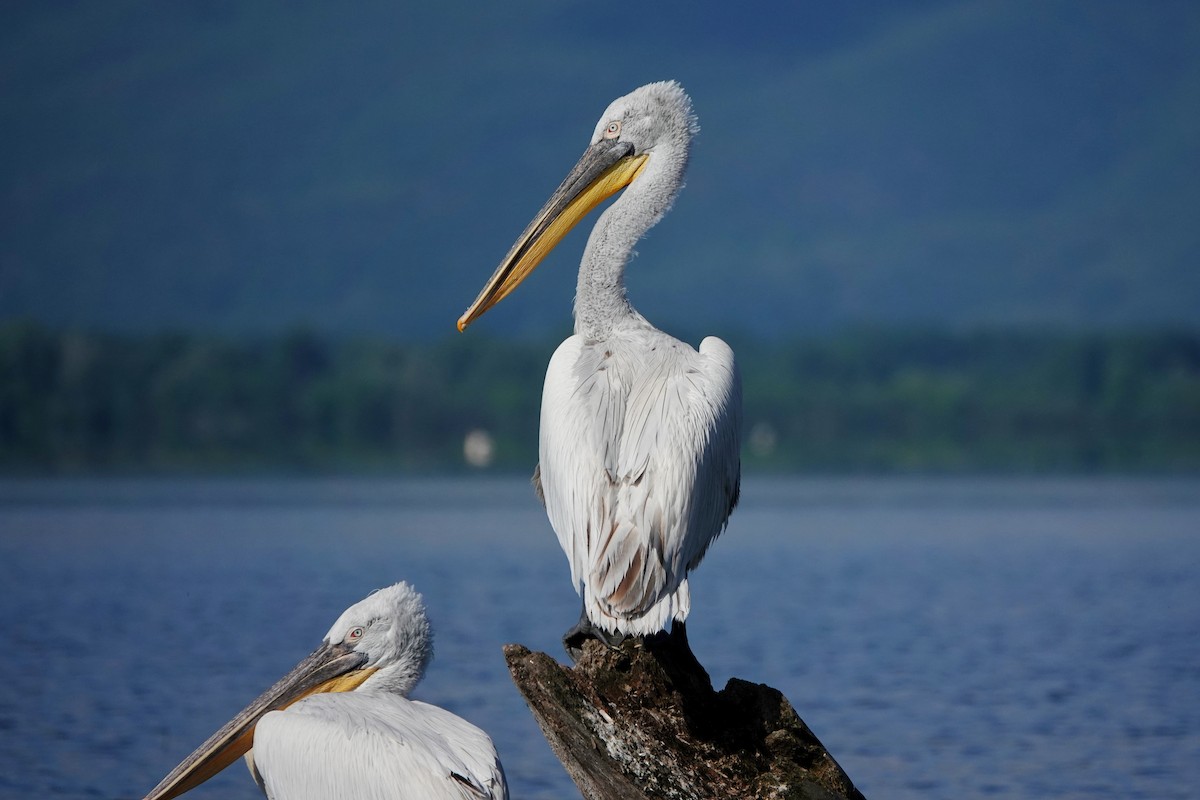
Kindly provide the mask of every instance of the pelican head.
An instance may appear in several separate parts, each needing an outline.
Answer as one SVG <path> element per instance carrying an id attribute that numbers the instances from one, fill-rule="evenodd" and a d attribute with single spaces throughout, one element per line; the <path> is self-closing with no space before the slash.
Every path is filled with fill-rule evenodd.
<path id="1" fill-rule="evenodd" d="M 167 800 L 189 791 L 218 773 L 252 748 L 255 725 L 268 712 L 285 708 L 313 694 L 329 692 L 366 691 L 394 692 L 406 696 L 421 678 L 432 655 L 432 634 L 421 597 L 409 584 L 402 582 L 377 591 L 345 611 L 332 626 L 321 645 L 275 684 L 247 706 L 174 769 L 144 800 Z"/>
<path id="2" fill-rule="evenodd" d="M 513 291 L 580 220 L 604 200 L 638 180 L 647 181 L 654 174 L 670 188 L 652 201 L 638 220 L 647 230 L 667 212 L 681 183 L 691 140 L 698 128 L 689 97 L 677 82 L 667 81 L 647 84 L 612 102 L 597 123 L 589 145 L 582 157 L 514 244 L 474 302 L 457 322 L 460 331 Z"/>

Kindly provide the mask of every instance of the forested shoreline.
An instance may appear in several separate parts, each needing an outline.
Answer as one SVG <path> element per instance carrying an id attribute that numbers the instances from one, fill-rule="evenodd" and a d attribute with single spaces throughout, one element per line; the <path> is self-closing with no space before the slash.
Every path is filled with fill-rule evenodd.
<path id="1" fill-rule="evenodd" d="M 302 330 L 256 339 L 177 333 L 139 335 L 55 329 L 28 322 L 0 323 L 0 470 L 7 474 L 228 472 L 233 471 L 358 471 L 447 472 L 467 469 L 463 442 L 472 431 L 485 432 L 492 470 L 523 471 L 535 464 L 541 377 L 555 342 L 501 341 L 474 334 L 419 344 L 368 338 L 333 338 Z M 734 339 L 745 387 L 746 468 L 804 472 L 1179 472 L 1200 470 L 1200 333 L 1189 331 L 1098 333 L 987 331 L 963 332 L 881 329 L 807 338 L 781 343 Z"/>

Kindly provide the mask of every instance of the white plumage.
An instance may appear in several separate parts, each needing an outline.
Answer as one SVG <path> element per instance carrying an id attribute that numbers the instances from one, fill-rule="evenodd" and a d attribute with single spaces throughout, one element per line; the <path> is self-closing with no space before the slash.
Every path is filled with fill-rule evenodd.
<path id="1" fill-rule="evenodd" d="M 507 798 L 506 780 L 493 743 L 484 731 L 446 710 L 407 697 L 422 676 L 432 655 L 432 634 L 420 595 L 403 581 L 374 593 L 342 613 L 318 648 L 211 737 L 161 781 L 145 800 L 168 800 L 200 784 L 244 754 L 255 780 L 271 800 L 463 800 L 467 798 Z"/>
<path id="2" fill-rule="evenodd" d="M 505 798 L 504 780 L 490 739 L 483 731 L 442 708 L 398 696 L 361 690 L 351 693 L 314 695 L 285 710 L 267 713 L 257 725 L 254 741 L 254 762 L 267 797 L 276 800 L 328 800 L 341 797 L 374 800 Z"/>
<path id="3" fill-rule="evenodd" d="M 590 623 L 608 633 L 649 635 L 687 617 L 690 607 L 687 576 L 725 526 L 740 491 L 741 382 L 731 349 L 722 340 L 708 336 L 697 350 L 659 330 L 634 309 L 626 297 L 624 271 L 638 239 L 667 212 L 681 188 L 695 126 L 689 99 L 677 82 L 647 84 L 612 103 L 597 124 L 589 149 L 517 242 L 458 326 L 464 327 L 513 290 L 575 222 L 604 198 L 624 188 L 624 193 L 599 218 L 590 235 L 580 268 L 575 303 L 575 334 L 560 345 L 549 363 L 543 391 L 538 471 L 535 478 Z"/>
<path id="4" fill-rule="evenodd" d="M 485 732 L 448 711 L 406 697 L 423 675 L 432 654 L 432 635 L 419 594 L 403 582 L 376 592 L 343 613 L 325 637 L 325 644 L 347 643 L 368 657 L 361 669 L 374 670 L 353 692 L 313 694 L 283 710 L 268 712 L 258 723 L 254 735 L 253 770 L 270 800 L 332 800 L 339 797 L 363 800 L 460 800 L 464 798 L 506 798 L 505 780 L 493 743 Z"/>
<path id="5" fill-rule="evenodd" d="M 547 514 L 570 563 L 572 580 L 582 595 L 587 618 L 607 631 L 645 636 L 663 629 L 672 619 L 685 620 L 691 607 L 686 577 L 724 527 L 739 485 L 737 419 L 740 395 L 732 350 L 713 336 L 703 340 L 699 352 L 644 324 L 617 330 L 602 342 L 588 342 L 576 334 L 560 345 L 550 363 L 544 385 L 540 445 L 540 475 Z"/>

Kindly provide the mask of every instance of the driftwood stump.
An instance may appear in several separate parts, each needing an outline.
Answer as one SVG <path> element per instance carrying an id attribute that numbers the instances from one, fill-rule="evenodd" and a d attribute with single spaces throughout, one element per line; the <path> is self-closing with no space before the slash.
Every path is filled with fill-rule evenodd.
<path id="1" fill-rule="evenodd" d="M 629 640 L 616 650 L 590 640 L 575 668 L 563 666 L 547 655 L 513 644 L 503 648 L 512 676 L 551 747 L 587 800 L 716 799 L 743 798 L 765 800 L 864 800 L 861 793 L 777 689 L 733 678 L 720 693 L 713 690 L 709 676 L 684 644 L 682 649 L 669 643 L 651 644 Z"/>

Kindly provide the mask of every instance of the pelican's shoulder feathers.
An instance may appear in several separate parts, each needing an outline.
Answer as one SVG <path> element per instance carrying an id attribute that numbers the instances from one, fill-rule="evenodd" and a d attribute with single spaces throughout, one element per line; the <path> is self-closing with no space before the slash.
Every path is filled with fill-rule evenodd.
<path id="1" fill-rule="evenodd" d="M 422 798 L 454 800 L 469 798 L 507 798 L 505 777 L 493 743 L 484 731 L 442 708 L 380 691 L 313 695 L 287 709 L 266 714 L 256 727 L 253 759 L 269 796 L 315 800 L 341 796 L 361 798 Z M 398 794 L 403 786 L 410 794 Z"/>

